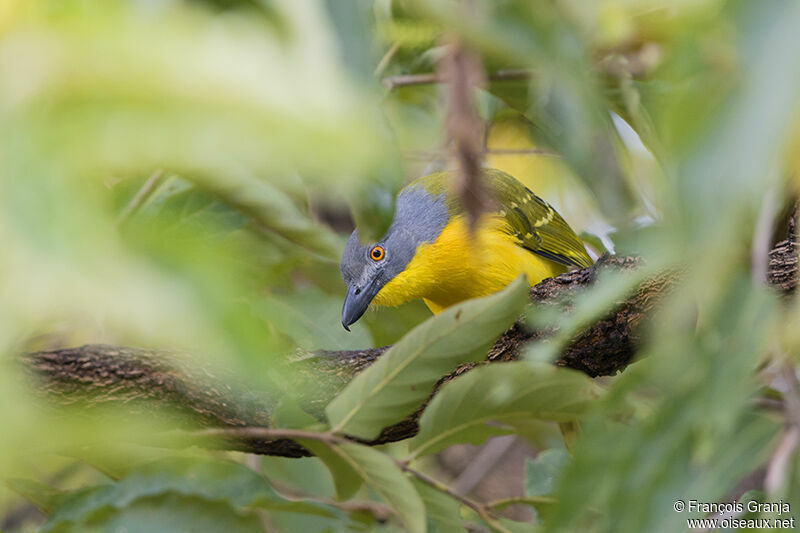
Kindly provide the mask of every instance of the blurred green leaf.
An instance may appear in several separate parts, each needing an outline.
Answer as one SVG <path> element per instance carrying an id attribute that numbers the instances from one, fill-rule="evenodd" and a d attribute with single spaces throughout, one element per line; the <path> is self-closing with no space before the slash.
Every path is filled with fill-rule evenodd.
<path id="1" fill-rule="evenodd" d="M 694 145 L 682 161 L 677 177 L 678 207 L 689 232 L 694 225 L 706 227 L 707 231 L 698 232 L 691 236 L 693 241 L 704 239 L 720 239 L 718 232 L 723 232 L 742 217 L 743 209 L 757 210 L 768 185 L 778 183 L 780 175 L 769 170 L 776 159 L 775 146 L 781 143 L 796 116 L 787 110 L 795 109 L 800 91 L 800 60 L 790 51 L 800 46 L 800 37 L 795 30 L 800 20 L 800 4 L 789 0 L 768 0 L 757 5 L 744 1 L 729 2 L 730 16 L 744 29 L 737 37 L 739 67 L 742 77 L 709 122 L 699 145 Z M 711 200 L 729 205 L 725 210 L 709 210 L 707 202 Z M 718 219 L 723 213 L 729 218 L 725 221 Z"/>
<path id="2" fill-rule="evenodd" d="M 272 511 L 269 513 L 270 531 L 285 532 L 301 531 L 305 533 L 351 533 L 355 531 L 368 531 L 363 525 L 362 515 L 358 513 L 348 513 L 341 512 L 333 518 L 303 514 Z"/>
<path id="3" fill-rule="evenodd" d="M 559 475 L 569 460 L 569 455 L 567 451 L 562 449 L 548 449 L 539 453 L 534 460 L 528 459 L 525 464 L 525 492 L 527 496 L 540 496 L 550 494 L 554 491 L 555 485 Z"/>
<path id="4" fill-rule="evenodd" d="M 725 291 L 706 297 L 700 326 L 685 326 L 685 316 L 693 303 L 688 287 L 680 291 L 657 317 L 660 326 L 645 354 L 650 355 L 618 379 L 606 396 L 608 403 L 582 421 L 582 432 L 575 448 L 573 458 L 561 477 L 556 496 L 561 502 L 572 501 L 571 507 L 559 505 L 548 524 L 551 531 L 570 531 L 590 520 L 597 531 L 634 532 L 644 530 L 668 531 L 685 526 L 680 515 L 671 510 L 669 503 L 690 494 L 699 501 L 714 501 L 725 496 L 741 478 L 758 467 L 770 452 L 769 444 L 774 438 L 778 422 L 752 412 L 748 398 L 755 397 L 758 387 L 752 371 L 767 340 L 765 326 L 774 315 L 773 303 L 768 293 L 753 285 L 749 275 L 732 266 L 733 272 L 717 268 L 718 281 L 725 273 Z M 649 398 L 654 405 L 624 425 L 613 421 L 611 413 L 634 392 Z M 650 505 L 630 508 L 630 493 L 635 493 Z M 594 510 L 602 511 L 602 519 L 598 519 Z"/>
<path id="5" fill-rule="evenodd" d="M 231 205 L 252 216 L 262 229 L 272 231 L 333 261 L 338 261 L 344 243 L 325 226 L 314 221 L 294 204 L 288 195 L 266 181 L 246 174 L 229 174 L 226 180 L 203 178 L 197 178 L 199 183 L 210 190 Z"/>
<path id="6" fill-rule="evenodd" d="M 136 213 L 136 217 L 152 223 L 158 223 L 161 231 L 174 231 L 178 228 L 185 235 L 196 235 L 208 239 L 215 238 L 243 227 L 247 224 L 248 218 L 241 213 L 219 202 L 218 197 L 200 190 L 190 182 L 178 176 L 173 175 L 167 177 L 149 196 Z"/>
<path id="7" fill-rule="evenodd" d="M 490 436 L 507 433 L 517 421 L 526 421 L 532 418 L 557 421 L 577 420 L 599 395 L 600 390 L 586 375 L 573 370 L 556 367 L 552 365 L 522 362 L 510 362 L 476 368 L 464 375 L 444 385 L 425 410 L 419 422 L 420 428 L 419 433 L 409 445 L 412 458 L 437 452 L 455 443 L 464 442 L 479 444 Z"/>
<path id="8" fill-rule="evenodd" d="M 540 530 L 537 525 L 525 522 L 520 522 L 506 518 L 500 518 L 499 523 L 507 530 L 511 533 L 534 533 Z"/>
<path id="9" fill-rule="evenodd" d="M 540 362 L 553 362 L 573 338 L 592 324 L 607 315 L 609 309 L 623 299 L 634 293 L 638 285 L 657 272 L 657 264 L 653 261 L 634 270 L 617 271 L 600 269 L 597 276 L 598 282 L 575 294 L 570 313 L 564 313 L 554 306 L 540 308 L 528 314 L 527 319 L 532 328 L 558 327 L 557 331 L 543 342 L 531 343 L 525 350 L 525 357 L 530 360 Z"/>
<path id="10" fill-rule="evenodd" d="M 139 513 L 135 511 L 137 502 L 148 508 L 159 508 L 163 499 L 169 500 L 187 498 L 194 507 L 194 502 L 218 502 L 231 515 L 223 518 L 227 520 L 240 516 L 232 510 L 256 507 L 319 514 L 330 516 L 330 511 L 316 504 L 286 501 L 276 493 L 265 479 L 246 467 L 234 462 L 192 458 L 178 458 L 158 461 L 144 465 L 132 471 L 117 483 L 83 489 L 65 496 L 51 514 L 45 530 L 57 529 L 63 524 L 95 520 L 112 515 L 116 512 L 134 506 L 132 513 Z M 124 520 L 127 514 L 123 513 L 119 519 Z"/>
<path id="11" fill-rule="evenodd" d="M 333 0 L 325 0 L 324 4 L 329 14 L 332 25 L 336 32 L 344 66 L 356 77 L 363 81 L 371 80 L 377 61 L 375 51 L 373 21 L 374 23 L 372 0 L 355 0 L 344 2 Z"/>
<path id="12" fill-rule="evenodd" d="M 12 490 L 23 497 L 34 505 L 42 512 L 46 514 L 51 512 L 60 502 L 64 497 L 66 493 L 34 480 L 18 478 L 5 479 L 5 484 Z"/>
<path id="13" fill-rule="evenodd" d="M 364 184 L 361 189 L 350 194 L 349 201 L 352 215 L 358 229 L 359 239 L 363 242 L 375 242 L 382 238 L 390 226 L 395 207 L 394 202 L 401 180 L 399 176 L 401 161 L 396 161 L 387 165 L 388 168 Z"/>
<path id="14" fill-rule="evenodd" d="M 326 445 L 320 442 L 311 440 L 305 440 L 302 444 L 306 447 L 317 457 L 323 462 L 328 469 L 333 480 L 337 500 L 342 501 L 348 500 L 354 496 L 364 483 L 364 478 L 357 469 L 340 453 Z"/>
<path id="15" fill-rule="evenodd" d="M 328 419 L 337 431 L 368 439 L 376 437 L 382 428 L 407 416 L 428 396 L 437 380 L 460 363 L 476 360 L 485 356 L 486 351 L 501 333 L 519 316 L 527 299 L 527 282 L 522 276 L 497 294 L 465 302 L 447 309 L 413 329 L 366 370 L 357 376 L 326 408 Z"/>
<path id="16" fill-rule="evenodd" d="M 748 490 L 739 497 L 738 501 L 744 506 L 745 512 L 738 517 L 744 520 L 758 518 L 759 514 L 757 511 L 751 511 L 748 507 L 749 502 L 753 502 L 753 501 L 761 503 L 767 501 L 767 495 L 761 490 L 754 490 Z"/>
<path id="17" fill-rule="evenodd" d="M 318 420 L 302 409 L 296 399 L 288 395 L 281 398 L 271 415 L 271 424 L 278 428 L 299 429 L 304 429 L 323 424 Z"/>
<path id="18" fill-rule="evenodd" d="M 138 499 L 113 512 L 102 512 L 86 517 L 75 524 L 74 531 L 98 530 L 105 531 L 123 531 L 131 533 L 150 533 L 182 531 L 190 531 L 214 533 L 221 531 L 236 533 L 246 533 L 267 531 L 260 516 L 252 513 L 242 514 L 225 502 L 209 500 L 200 497 L 171 492 L 167 492 L 156 496 L 150 496 Z"/>
<path id="19" fill-rule="evenodd" d="M 289 458 L 273 456 L 264 456 L 260 458 L 261 470 L 268 479 L 284 486 L 294 488 L 298 492 L 321 498 L 331 498 L 335 496 L 335 489 L 332 478 L 325 464 L 317 457 Z"/>
<path id="20" fill-rule="evenodd" d="M 463 533 L 466 529 L 461 518 L 460 503 L 451 497 L 423 482 L 413 477 L 412 482 L 425 505 L 425 509 L 428 520 L 428 531 L 431 533 Z"/>
<path id="21" fill-rule="evenodd" d="M 345 331 L 340 320 L 343 297 L 328 295 L 317 289 L 311 287 L 291 294 L 272 294 L 257 305 L 259 313 L 278 330 L 292 338 L 296 346 L 308 350 L 324 349 L 329 350 L 351 350 L 362 349 L 374 345 L 368 328 L 355 328 L 350 332 Z"/>

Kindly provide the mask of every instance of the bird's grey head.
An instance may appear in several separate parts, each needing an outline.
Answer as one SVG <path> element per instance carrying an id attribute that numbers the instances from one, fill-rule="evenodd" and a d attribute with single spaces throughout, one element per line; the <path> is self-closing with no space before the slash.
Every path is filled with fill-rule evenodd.
<path id="1" fill-rule="evenodd" d="M 383 286 L 405 269 L 415 254 L 417 247 L 422 243 L 434 241 L 448 222 L 448 214 L 443 194 L 433 196 L 420 186 L 416 187 L 412 185 L 401 191 L 397 199 L 393 221 L 383 238 L 374 243 L 362 245 L 356 229 L 351 235 L 342 256 L 340 268 L 342 277 L 347 287 L 347 293 L 342 310 L 342 324 L 349 332 L 349 326 L 360 318 Z"/>

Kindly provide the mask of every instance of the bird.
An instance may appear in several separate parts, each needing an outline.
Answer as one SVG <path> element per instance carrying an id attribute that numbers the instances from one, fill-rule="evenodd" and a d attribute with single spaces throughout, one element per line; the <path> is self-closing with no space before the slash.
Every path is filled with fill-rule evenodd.
<path id="1" fill-rule="evenodd" d="M 474 223 L 470 222 L 458 196 L 449 186 L 452 171 L 438 172 L 421 177 L 408 184 L 397 195 L 393 220 L 384 236 L 376 242 L 361 244 L 357 228 L 350 235 L 341 258 L 340 271 L 347 290 L 342 309 L 341 320 L 346 330 L 362 316 L 370 305 L 393 306 L 421 298 L 434 314 L 464 300 L 488 295 L 501 290 L 523 273 L 531 286 L 573 268 L 584 268 L 592 265 L 592 261 L 580 239 L 555 209 L 508 173 L 493 168 L 483 168 L 483 178 L 489 206 Z"/>

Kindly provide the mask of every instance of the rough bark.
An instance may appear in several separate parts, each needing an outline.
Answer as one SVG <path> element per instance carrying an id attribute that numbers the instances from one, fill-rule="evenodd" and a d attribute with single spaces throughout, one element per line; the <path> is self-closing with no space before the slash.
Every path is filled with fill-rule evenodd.
<path id="1" fill-rule="evenodd" d="M 769 253 L 769 257 L 768 280 L 771 286 L 777 289 L 783 294 L 787 296 L 794 294 L 797 286 L 798 274 L 798 243 L 795 242 L 793 236 L 778 243 Z"/>
<path id="2" fill-rule="evenodd" d="M 116 406 L 128 412 L 149 412 L 154 409 L 166 410 L 177 418 L 183 428 L 224 428 L 269 427 L 272 412 L 278 401 L 277 395 L 248 390 L 231 377 L 168 353 L 103 345 L 88 345 L 80 347 L 37 352 L 21 356 L 22 365 L 35 382 L 34 387 L 51 405 L 79 405 L 83 407 Z M 677 278 L 677 274 L 669 273 L 648 279 L 606 316 L 575 336 L 562 352 L 556 364 L 580 370 L 591 376 L 613 375 L 626 367 L 633 359 L 642 321 L 668 291 Z M 298 399 L 305 410 L 319 417 L 325 404 L 355 376 L 379 357 L 388 347 L 355 351 L 325 351 L 297 354 L 288 359 L 298 380 L 291 386 L 304 394 Z M 632 257 L 607 257 L 588 269 L 572 271 L 544 281 L 531 288 L 530 295 L 534 306 L 557 306 L 563 312 L 570 313 L 573 294 L 595 281 L 598 271 L 604 269 L 636 269 L 641 261 Z M 482 363 L 463 365 L 441 379 L 436 388 L 478 365 L 515 360 L 522 346 L 553 334 L 554 330 L 530 331 L 517 323 L 498 339 Z M 769 280 L 777 290 L 788 295 L 796 289 L 798 268 L 797 245 L 791 235 L 788 240 L 778 243 L 770 255 Z M 223 441 L 220 445 L 227 449 L 290 457 L 308 455 L 307 451 L 294 441 L 286 439 L 268 440 L 238 436 Z M 415 435 L 421 409 L 401 422 L 385 429 L 371 445 L 400 440 Z"/>

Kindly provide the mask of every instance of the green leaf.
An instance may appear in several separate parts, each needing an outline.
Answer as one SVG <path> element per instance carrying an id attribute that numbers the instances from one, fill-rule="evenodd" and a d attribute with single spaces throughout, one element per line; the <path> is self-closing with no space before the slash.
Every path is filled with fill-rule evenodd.
<path id="1" fill-rule="evenodd" d="M 419 495 L 411 482 L 399 468 L 391 457 L 377 450 L 361 445 L 353 443 L 331 445 L 328 449 L 350 468 L 349 476 L 355 474 L 375 491 L 398 515 L 408 532 L 426 532 L 425 519 L 425 507 Z M 303 439 L 303 446 L 307 445 L 315 452 L 321 448 L 321 442 L 312 443 Z M 340 468 L 334 475 L 334 479 L 345 470 Z M 326 457 L 321 457 L 323 461 L 327 462 Z"/>
<path id="2" fill-rule="evenodd" d="M 285 396 L 279 400 L 278 404 L 271 415 L 274 426 L 278 428 L 299 429 L 305 429 L 320 425 L 324 425 L 319 421 L 302 409 L 297 401 L 290 396 Z"/>
<path id="3" fill-rule="evenodd" d="M 419 434 L 410 442 L 411 458 L 436 452 L 458 442 L 482 443 L 489 436 L 496 435 L 503 431 L 503 426 L 513 426 L 515 422 L 536 419 L 559 421 L 576 420 L 583 414 L 590 402 L 599 396 L 600 390 L 586 375 L 576 371 L 543 363 L 511 362 L 490 365 L 475 369 L 463 376 L 444 385 L 421 416 Z"/>
<path id="4" fill-rule="evenodd" d="M 200 497 L 184 495 L 170 492 L 162 495 L 140 499 L 120 510 L 108 515 L 100 515 L 83 523 L 91 530 L 96 530 L 132 533 L 148 533 L 184 531 L 216 533 L 222 531 L 233 533 L 249 533 L 266 531 L 264 524 L 260 517 L 253 513 L 242 514 L 226 503 L 219 501 L 210 501 Z"/>
<path id="5" fill-rule="evenodd" d="M 505 529 L 509 533 L 533 533 L 538 530 L 537 526 L 531 523 L 525 523 L 516 521 L 506 518 L 500 518 L 498 521 Z"/>
<path id="6" fill-rule="evenodd" d="M 366 439 L 376 438 L 382 428 L 402 419 L 413 412 L 429 395 L 438 379 L 461 363 L 481 359 L 495 340 L 519 316 L 527 299 L 527 281 L 521 276 L 501 292 L 482 298 L 471 300 L 450 308 L 424 322 L 406 335 L 365 371 L 355 378 L 326 408 L 328 419 L 335 430 Z"/>
<path id="7" fill-rule="evenodd" d="M 171 175 L 164 180 L 145 201 L 137 214 L 137 218 L 150 221 L 158 220 L 160 229 L 172 231 L 179 229 L 185 233 L 207 236 L 222 234 L 244 227 L 249 219 L 241 213 L 224 204 L 212 195 L 199 189 L 189 181 L 176 175 Z"/>
<path id="8" fill-rule="evenodd" d="M 139 500 L 159 497 L 168 494 L 211 502 L 223 502 L 234 508 L 256 507 L 326 515 L 332 516 L 324 507 L 305 502 L 290 502 L 277 495 L 266 479 L 242 465 L 233 462 L 180 458 L 153 462 L 136 469 L 117 483 L 86 488 L 66 496 L 53 511 L 44 530 L 52 529 L 64 523 L 77 523 L 95 516 L 126 508 Z"/>
<path id="9" fill-rule="evenodd" d="M 289 240 L 332 260 L 338 260 L 344 243 L 328 227 L 318 223 L 296 206 L 289 195 L 270 183 L 249 175 L 232 175 L 227 175 L 227 180 L 204 179 L 200 183 L 222 198 L 226 203 L 251 216 L 264 228 L 273 231 Z"/>
<path id="10" fill-rule="evenodd" d="M 333 479 L 337 500 L 342 501 L 352 498 L 355 494 L 363 485 L 363 479 L 359 472 L 355 470 L 351 464 L 343 459 L 341 455 L 332 450 L 329 446 L 318 441 L 310 440 L 302 440 L 302 445 L 312 451 L 325 465 L 328 468 Z"/>
<path id="11" fill-rule="evenodd" d="M 366 82 L 371 80 L 377 61 L 374 40 L 374 20 L 372 0 L 359 0 L 344 2 L 333 0 L 328 0 L 323 3 L 330 17 L 331 25 L 336 34 L 343 61 L 343 66 L 349 70 L 352 75 Z"/>
<path id="12" fill-rule="evenodd" d="M 513 505 L 522 504 L 531 506 L 538 520 L 545 516 L 545 517 L 555 509 L 558 504 L 558 500 L 553 497 L 547 496 L 527 496 L 523 497 L 514 497 L 491 503 L 491 508 L 501 511 Z"/>
<path id="13" fill-rule="evenodd" d="M 90 466 L 112 480 L 116 482 L 138 467 L 155 461 L 174 457 L 174 451 L 164 449 L 145 447 L 134 444 L 115 443 L 113 447 L 96 446 L 90 447 L 76 447 L 62 453 Z"/>
<path id="14" fill-rule="evenodd" d="M 188 234 L 216 235 L 225 233 L 242 227 L 252 219 L 256 222 L 259 229 L 271 231 L 328 259 L 337 259 L 342 247 L 342 241 L 325 226 L 316 222 L 306 213 L 297 206 L 289 194 L 282 189 L 266 181 L 247 175 L 230 174 L 224 181 L 203 175 L 192 176 L 192 180 L 175 175 L 170 176 L 156 188 L 138 212 L 137 217 L 144 221 L 157 220 L 171 231 L 180 230 Z"/>
<path id="15" fill-rule="evenodd" d="M 271 482 L 276 482 L 297 492 L 314 496 L 320 498 L 332 498 L 335 494 L 335 489 L 332 478 L 325 464 L 317 457 L 290 458 L 274 456 L 262 456 L 261 461 L 261 470 Z"/>
<path id="16" fill-rule="evenodd" d="M 34 480 L 18 478 L 6 479 L 6 485 L 12 490 L 33 504 L 38 509 L 44 513 L 49 513 L 59 502 L 64 497 L 65 493 L 54 488 Z"/>
<path id="17" fill-rule="evenodd" d="M 354 328 L 349 334 L 341 325 L 340 316 L 343 297 L 329 295 L 314 287 L 291 294 L 273 294 L 258 305 L 259 312 L 270 324 L 293 339 L 298 347 L 308 350 L 324 349 L 329 350 L 353 350 L 373 345 L 373 340 L 368 328 Z"/>
<path id="18" fill-rule="evenodd" d="M 527 496 L 540 496 L 552 493 L 558 476 L 569 459 L 569 454 L 564 449 L 549 449 L 543 451 L 533 460 L 530 459 L 526 460 L 525 471 L 525 492 Z"/>
<path id="19" fill-rule="evenodd" d="M 748 504 L 753 501 L 761 503 L 768 501 L 765 493 L 761 490 L 752 489 L 745 492 L 737 501 L 742 504 L 745 510 L 745 512 L 737 517 L 744 520 L 758 518 L 760 513 L 757 511 L 752 511 L 748 509 Z M 777 501 L 774 499 L 770 499 L 769 501 Z"/>
<path id="20" fill-rule="evenodd" d="M 428 519 L 428 530 L 434 533 L 461 533 L 467 531 L 461 519 L 460 508 L 460 503 L 451 497 L 423 482 L 413 477 L 412 482 L 420 495 L 425 505 L 426 512 Z"/>

